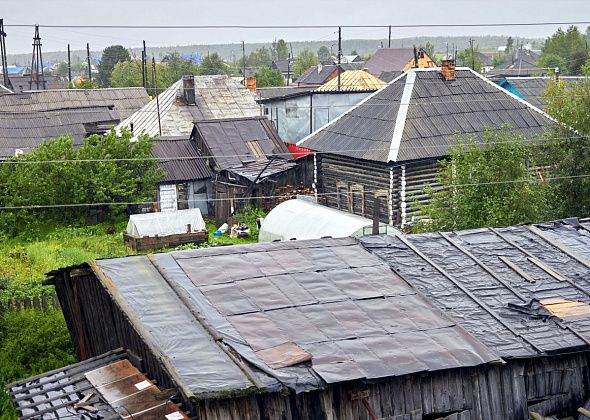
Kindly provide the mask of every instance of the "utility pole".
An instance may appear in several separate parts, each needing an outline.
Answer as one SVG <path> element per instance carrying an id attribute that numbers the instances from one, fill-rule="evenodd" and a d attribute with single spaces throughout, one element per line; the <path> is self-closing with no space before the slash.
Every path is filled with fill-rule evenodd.
<path id="1" fill-rule="evenodd" d="M 87 43 L 87 58 L 88 74 L 88 78 L 91 85 L 92 79 L 91 67 L 90 54 L 89 43 Z"/>
<path id="2" fill-rule="evenodd" d="M 338 30 L 338 57 L 337 61 L 338 63 L 338 67 L 337 69 L 338 75 L 337 74 L 338 79 L 337 83 L 338 85 L 338 91 L 342 90 L 341 89 L 341 64 L 342 48 L 342 44 L 341 27 L 339 27 Z"/>
<path id="3" fill-rule="evenodd" d="M 387 28 L 389 29 L 388 38 L 388 48 L 391 48 L 391 39 L 392 29 L 391 25 Z"/>
<path id="4" fill-rule="evenodd" d="M 288 56 L 287 71 L 287 78 L 286 85 L 289 86 L 290 82 L 290 67 L 292 56 L 292 55 L 290 52 Z"/>
<path id="5" fill-rule="evenodd" d="M 41 47 L 41 38 L 39 32 L 39 25 L 35 25 L 35 30 L 33 48 L 33 52 L 31 66 L 31 72 L 29 84 L 29 89 L 32 89 L 34 75 L 35 73 L 36 85 L 38 91 L 42 85 L 44 90 L 46 87 L 45 83 L 43 65 Z"/>
<path id="6" fill-rule="evenodd" d="M 142 83 L 143 87 L 147 89 L 147 62 L 146 47 L 145 40 L 143 40 L 143 47 L 141 56 L 142 60 L 141 64 L 142 78 Z"/>
<path id="7" fill-rule="evenodd" d="M 448 61 L 449 57 L 449 46 L 447 41 L 446 43 L 446 50 L 445 59 L 447 59 Z"/>
<path id="8" fill-rule="evenodd" d="M 6 34 L 4 27 L 3 19 L 0 19 L 0 48 L 1 62 L 3 73 L 3 78 L 4 86 L 12 91 L 13 89 L 9 76 L 8 78 L 7 61 L 7 55 L 6 46 L 5 42 Z"/>
<path id="9" fill-rule="evenodd" d="M 242 58 L 243 64 L 242 62 L 243 72 L 243 84 L 246 88 L 247 85 L 246 78 L 246 67 L 245 48 L 245 43 L 246 42 L 242 41 Z"/>
<path id="10" fill-rule="evenodd" d="M 155 57 L 152 57 L 152 79 L 153 87 L 155 94 L 156 103 L 157 109 L 158 124 L 159 132 L 160 137 L 162 134 L 161 122 L 160 115 L 159 98 L 157 92 L 156 72 L 156 68 Z"/>
<path id="11" fill-rule="evenodd" d="M 471 55 L 472 66 L 471 67 L 474 71 L 475 69 L 475 62 L 474 49 L 473 45 L 475 40 L 471 39 L 469 41 L 470 45 Z"/>
<path id="12" fill-rule="evenodd" d="M 72 82 L 71 63 L 71 55 L 70 44 L 68 44 L 67 46 L 67 50 L 68 68 L 68 80 L 71 85 Z"/>

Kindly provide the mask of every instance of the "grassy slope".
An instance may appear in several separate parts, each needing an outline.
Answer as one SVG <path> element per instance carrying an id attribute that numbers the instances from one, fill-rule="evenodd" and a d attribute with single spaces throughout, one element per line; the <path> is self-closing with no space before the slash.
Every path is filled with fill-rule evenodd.
<path id="1" fill-rule="evenodd" d="M 115 234 L 107 234 L 108 225 L 60 228 L 52 231 L 39 240 L 29 241 L 18 238 L 0 241 L 0 303 L 13 298 L 21 298 L 53 293 L 53 288 L 40 285 L 46 273 L 59 268 L 82 263 L 94 259 L 128 255 L 133 253 L 123 245 L 122 231 L 126 225 L 123 221 L 115 226 Z M 37 311 L 8 312 L 0 317 L 0 388 L 8 383 L 69 364 L 75 361 L 68 332 L 61 311 L 57 310 Z M 220 237 L 212 236 L 217 227 L 213 221 L 207 220 L 207 228 L 210 235 L 209 246 L 218 246 L 249 243 L 256 242 L 258 233 L 255 222 L 259 211 L 247 211 L 237 217 L 240 222 L 249 224 L 253 236 L 243 239 L 230 238 L 227 234 Z M 16 412 L 7 394 L 0 390 L 0 420 L 16 420 Z M 183 245 L 182 249 L 191 248 Z"/>

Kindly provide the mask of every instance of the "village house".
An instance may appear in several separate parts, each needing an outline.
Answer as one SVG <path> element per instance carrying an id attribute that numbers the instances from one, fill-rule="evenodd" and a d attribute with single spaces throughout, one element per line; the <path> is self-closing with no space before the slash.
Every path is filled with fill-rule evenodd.
<path id="1" fill-rule="evenodd" d="M 89 89 L 80 90 L 72 89 L 37 91 L 0 95 L 0 160 L 31 151 L 45 140 L 65 135 L 71 136 L 75 145 L 80 145 L 84 138 L 92 134 L 103 134 L 148 103 L 149 99 L 145 88 L 127 88 Z"/>
<path id="2" fill-rule="evenodd" d="M 214 213 L 217 221 L 223 223 L 239 209 L 250 203 L 254 203 L 259 207 L 269 210 L 270 197 L 278 187 L 298 184 L 299 176 L 296 170 L 296 166 L 286 145 L 281 139 L 271 122 L 265 117 L 258 116 L 200 121 L 195 122 L 190 138 L 199 156 L 207 157 L 198 163 L 208 165 L 213 175 L 209 184 L 211 189 L 207 192 L 213 198 L 209 205 L 209 212 Z"/>
<path id="3" fill-rule="evenodd" d="M 205 159 L 200 157 L 194 141 L 190 140 L 189 135 L 183 136 L 163 136 L 157 139 L 153 144 L 152 154 L 166 174 L 165 178 L 158 184 L 157 199 L 159 211 L 171 211 L 198 208 L 202 215 L 209 215 L 208 201 L 212 194 L 212 187 L 213 171 Z"/>
<path id="4" fill-rule="evenodd" d="M 289 85 L 293 82 L 294 78 L 293 71 L 293 66 L 294 60 L 290 58 L 285 60 L 274 60 L 271 65 L 271 69 L 279 70 L 283 76 L 287 85 Z"/>
<path id="5" fill-rule="evenodd" d="M 458 134 L 480 138 L 486 128 L 509 126 L 517 133 L 531 139 L 550 131 L 554 121 L 545 113 L 507 91 L 469 68 L 455 68 L 453 62 L 447 61 L 442 68 L 411 69 L 334 120 L 297 143 L 298 148 L 318 152 L 304 158 L 313 162 L 311 169 L 315 175 L 314 183 L 318 193 L 325 196 L 329 206 L 372 217 L 375 199 L 379 197 L 379 216 L 381 221 L 403 227 L 414 218 L 416 207 L 411 205 L 411 199 L 427 200 L 422 190 L 426 184 L 434 186 L 439 160 L 448 156 L 450 146 Z"/>
<path id="6" fill-rule="evenodd" d="M 99 364 L 113 353 L 141 367 L 150 385 L 169 390 L 161 404 L 180 402 L 185 415 L 203 420 L 224 418 L 347 419 L 380 418 L 434 420 L 561 418 L 572 415 L 590 396 L 590 283 L 590 221 L 570 219 L 537 225 L 403 236 L 395 235 L 264 243 L 100 260 L 50 273 L 49 283 L 55 285 L 78 358 Z M 71 381 L 64 385 L 39 377 L 7 386 L 20 414 L 30 418 L 41 412 L 55 412 L 68 404 L 80 413 L 97 378 L 107 387 L 113 381 L 106 375 L 85 375 L 90 384 Z M 108 409 L 109 399 L 96 402 L 102 409 Z M 141 399 L 154 400 L 150 393 Z"/>
<path id="7" fill-rule="evenodd" d="M 497 66 L 486 74 L 486 76 L 494 80 L 501 79 L 508 77 L 519 77 L 544 76 L 553 72 L 553 69 L 547 69 L 541 68 L 537 65 L 540 55 L 528 49 L 518 49 L 510 54 L 504 63 Z"/>
<path id="8" fill-rule="evenodd" d="M 258 102 L 262 105 L 264 114 L 271 120 L 283 140 L 287 142 L 294 143 L 336 118 L 372 93 L 386 85 L 383 81 L 363 70 L 347 70 L 314 89 L 304 88 L 286 88 L 270 90 L 259 92 L 260 98 Z"/>
<path id="9" fill-rule="evenodd" d="M 261 114 L 260 107 L 255 100 L 255 95 L 239 83 L 227 75 L 197 76 L 188 75 L 179 80 L 157 96 L 157 100 L 152 100 L 141 109 L 131 115 L 119 124 L 115 129 L 128 128 L 137 136 L 144 134 L 154 137 L 163 136 L 187 136 L 191 134 L 195 121 L 229 118 L 248 117 L 255 117 Z"/>
<path id="10" fill-rule="evenodd" d="M 361 70 L 365 67 L 363 62 L 351 62 L 353 63 L 329 64 L 319 64 L 316 66 L 311 67 L 296 80 L 293 84 L 294 87 L 301 87 L 316 88 L 333 79 L 343 72 L 350 70 Z"/>

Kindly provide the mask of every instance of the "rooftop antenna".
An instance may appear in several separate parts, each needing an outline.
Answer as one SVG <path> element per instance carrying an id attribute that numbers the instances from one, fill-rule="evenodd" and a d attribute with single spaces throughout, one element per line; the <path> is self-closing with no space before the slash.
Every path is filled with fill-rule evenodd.
<path id="1" fill-rule="evenodd" d="M 13 89 L 9 76 L 8 78 L 7 62 L 7 58 L 6 54 L 7 54 L 5 41 L 6 35 L 6 31 L 5 33 L 3 19 L 0 19 L 0 49 L 1 61 L 3 77 L 4 86 L 12 91 Z"/>
<path id="2" fill-rule="evenodd" d="M 43 90 L 46 89 L 46 84 L 44 75 L 41 46 L 41 38 L 39 34 L 39 27 L 38 23 L 35 27 L 35 31 L 34 38 L 32 59 L 31 66 L 31 71 L 29 83 L 29 89 L 32 89 L 33 81 L 35 79 L 37 91 L 42 87 Z"/>

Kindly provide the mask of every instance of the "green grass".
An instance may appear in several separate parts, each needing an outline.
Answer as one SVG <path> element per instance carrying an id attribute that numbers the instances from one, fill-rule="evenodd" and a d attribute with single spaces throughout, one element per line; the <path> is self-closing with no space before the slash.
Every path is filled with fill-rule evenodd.
<path id="1" fill-rule="evenodd" d="M 94 259 L 123 256 L 133 254 L 124 246 L 122 233 L 126 225 L 126 220 L 113 225 L 107 224 L 84 227 L 60 227 L 48 231 L 40 238 L 33 240 L 20 237 L 0 241 L 0 304 L 11 299 L 19 299 L 54 293 L 53 288 L 41 284 L 47 272 L 61 268 L 86 262 Z M 13 420 L 17 418 L 16 412 L 8 395 L 4 390 L 4 386 L 8 383 L 22 379 L 76 362 L 63 314 L 58 310 L 26 310 L 18 312 L 10 311 L 0 315 L 0 420 Z M 217 238 L 212 234 L 217 228 L 213 220 L 205 220 L 210 237 L 209 243 L 200 246 L 217 246 L 252 243 L 257 241 L 256 217 L 264 215 L 259 211 L 251 208 L 236 216 L 236 221 L 250 225 L 251 234 L 249 238 L 230 238 L 228 233 Z M 176 249 L 191 249 L 199 246 L 187 245 Z M 113 227 L 115 233 L 107 233 Z"/>
<path id="2" fill-rule="evenodd" d="M 5 389 L 6 384 L 77 362 L 63 316 L 60 310 L 51 309 L 42 311 L 38 310 L 8 311 L 0 319 L 0 420 L 12 420 L 17 418 L 16 411 Z"/>

